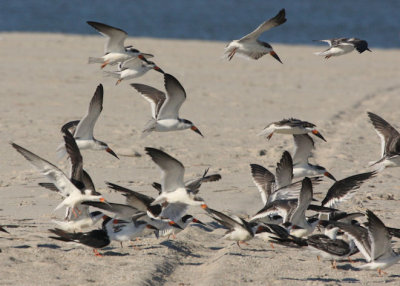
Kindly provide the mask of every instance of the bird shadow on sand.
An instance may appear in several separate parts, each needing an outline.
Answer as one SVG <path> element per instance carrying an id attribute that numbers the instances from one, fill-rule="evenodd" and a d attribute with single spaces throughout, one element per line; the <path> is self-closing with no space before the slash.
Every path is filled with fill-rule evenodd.
<path id="1" fill-rule="evenodd" d="M 39 248 L 43 248 L 56 249 L 60 249 L 61 247 L 55 244 L 37 244 L 38 249 Z"/>
<path id="2" fill-rule="evenodd" d="M 131 254 L 127 253 L 122 253 L 113 251 L 109 250 L 111 251 L 106 251 L 101 254 L 104 256 L 108 256 L 119 257 L 128 256 Z"/>
<path id="3" fill-rule="evenodd" d="M 350 271 L 348 270 L 355 271 L 360 271 L 360 269 L 348 263 L 347 264 L 341 265 L 337 265 L 337 269 L 339 270 L 343 270 Z"/>
<path id="4" fill-rule="evenodd" d="M 191 249 L 185 246 L 181 243 L 177 241 L 175 241 L 167 240 L 162 242 L 159 244 L 167 247 L 172 250 L 176 251 L 187 256 L 189 256 L 198 258 L 202 257 L 200 255 L 196 255 L 192 253 Z"/>
<path id="5" fill-rule="evenodd" d="M 298 281 L 302 281 L 306 282 L 311 281 L 321 282 L 325 284 L 328 283 L 333 283 L 331 282 L 339 283 L 339 286 L 341 282 L 355 283 L 359 283 L 360 282 L 358 279 L 352 278 L 337 279 L 329 278 L 320 278 L 316 277 L 304 278 L 300 279 L 291 277 L 283 277 L 280 279 L 285 280 Z"/>

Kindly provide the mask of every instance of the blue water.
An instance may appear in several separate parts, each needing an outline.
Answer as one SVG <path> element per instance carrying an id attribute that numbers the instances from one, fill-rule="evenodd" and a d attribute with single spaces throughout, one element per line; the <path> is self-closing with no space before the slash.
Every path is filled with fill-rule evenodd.
<path id="1" fill-rule="evenodd" d="M 285 8 L 288 20 L 285 24 L 266 33 L 261 38 L 269 42 L 312 44 L 312 40 L 339 37 L 357 37 L 369 41 L 369 47 L 400 48 L 400 0 L 266 0 L 262 1 L 254 0 L 241 1 L 237 0 L 119 0 L 98 1 L 76 0 L 63 1 L 59 0 L 0 0 L 0 31 L 20 31 L 53 32 L 87 34 L 97 34 L 94 30 L 85 23 L 89 20 L 101 22 L 124 29 L 130 36 L 166 38 L 216 40 L 227 41 L 240 38 L 252 30 L 265 20 L 275 15 L 281 8 Z"/>

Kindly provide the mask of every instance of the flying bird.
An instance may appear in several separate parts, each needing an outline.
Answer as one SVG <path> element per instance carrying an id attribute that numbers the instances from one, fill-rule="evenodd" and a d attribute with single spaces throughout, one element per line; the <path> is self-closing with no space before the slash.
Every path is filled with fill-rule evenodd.
<path id="1" fill-rule="evenodd" d="M 372 51 L 368 48 L 368 44 L 367 41 L 358 39 L 356 38 L 335 38 L 337 39 L 319 40 L 316 41 L 325 42 L 329 44 L 329 48 L 322 52 L 318 52 L 314 54 L 321 56 L 325 56 L 326 60 L 333 56 L 340 56 L 351 52 L 355 49 L 360 53 L 362 53 L 367 50 L 371 52 Z"/>
<path id="2" fill-rule="evenodd" d="M 285 13 L 285 9 L 281 9 L 276 16 L 264 22 L 258 26 L 255 30 L 238 40 L 234 40 L 227 45 L 225 49 L 224 56 L 230 60 L 231 60 L 236 53 L 247 58 L 256 60 L 267 54 L 269 54 L 274 57 L 278 62 L 283 63 L 270 44 L 259 40 L 260 35 L 274 27 L 278 26 L 286 22 Z"/>

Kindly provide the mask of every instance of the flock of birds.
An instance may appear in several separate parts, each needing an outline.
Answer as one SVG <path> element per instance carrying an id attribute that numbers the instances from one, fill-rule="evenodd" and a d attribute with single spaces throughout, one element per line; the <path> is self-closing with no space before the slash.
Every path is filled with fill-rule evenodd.
<path id="1" fill-rule="evenodd" d="M 314 147 L 313 135 L 326 141 L 314 124 L 293 118 L 270 123 L 260 134 L 269 140 L 275 134 L 293 135 L 295 149 L 292 155 L 285 150 L 274 174 L 258 164 L 251 164 L 251 176 L 260 193 L 263 208 L 247 220 L 238 216 L 225 214 L 212 208 L 198 195 L 199 189 L 203 183 L 221 180 L 220 174 L 209 174 L 207 169 L 201 177 L 184 181 L 185 166 L 177 159 L 161 150 L 147 147 L 145 151 L 161 171 L 161 183 L 152 183 L 159 193 L 156 199 L 107 181 L 108 187 L 126 197 L 126 204 L 108 202 L 96 189 L 88 173 L 84 170 L 81 149 L 104 150 L 118 158 L 117 154 L 105 143 L 94 138 L 93 129 L 103 107 L 103 88 L 100 83 L 91 100 L 87 114 L 79 120 L 68 122 L 61 129 L 65 141 L 56 149 L 60 158 L 67 154 L 71 165 L 69 176 L 53 164 L 15 143 L 10 144 L 51 182 L 38 184 L 61 195 L 65 198 L 55 209 L 66 208 L 65 219 L 53 222 L 58 226 L 51 230 L 52 238 L 67 242 L 73 241 L 92 247 L 96 255 L 102 255 L 96 250 L 107 246 L 113 241 L 122 242 L 153 233 L 157 236 L 174 236 L 191 223 L 203 223 L 187 213 L 189 205 L 201 207 L 209 216 L 228 229 L 223 238 L 236 241 L 238 246 L 255 237 L 274 243 L 295 247 L 307 247 L 332 260 L 332 266 L 336 268 L 336 259 L 349 258 L 359 250 L 368 262 L 359 268 L 366 269 L 378 269 L 379 275 L 384 274 L 383 270 L 400 260 L 400 255 L 394 252 L 391 246 L 391 236 L 400 237 L 400 230 L 388 227 L 369 209 L 365 213 L 347 213 L 336 209 L 340 203 L 351 198 L 365 181 L 375 176 L 386 167 L 400 167 L 400 134 L 387 122 L 376 114 L 368 113 L 369 118 L 380 138 L 382 147 L 381 158 L 371 164 L 375 170 L 338 180 L 322 166 L 310 164 L 308 160 Z M 179 110 L 186 98 L 185 89 L 175 77 L 166 73 L 153 62 L 147 60 L 153 55 L 142 53 L 131 46 L 123 46 L 128 33 L 120 29 L 96 22 L 87 22 L 108 39 L 103 57 L 90 57 L 88 63 L 100 63 L 102 68 L 118 64 L 118 70 L 106 73 L 119 79 L 117 84 L 124 80 L 141 76 L 152 68 L 164 75 L 165 92 L 143 84 L 131 84 L 151 105 L 152 119 L 145 125 L 144 134 L 190 129 L 203 136 L 199 129 L 190 121 L 179 117 Z M 281 63 L 280 58 L 269 44 L 257 39 L 262 33 L 286 22 L 285 12 L 283 8 L 276 16 L 266 21 L 249 34 L 228 44 L 224 55 L 230 60 L 237 54 L 253 59 L 258 59 L 268 53 Z M 330 44 L 330 48 L 318 54 L 328 58 L 345 54 L 355 49 L 359 52 L 369 51 L 367 42 L 355 38 L 324 40 Z M 322 202 L 318 203 L 313 197 L 313 187 L 321 181 L 324 175 L 334 181 Z M 88 231 L 84 230 L 94 226 L 102 220 L 102 228 Z M 367 217 L 367 223 L 362 224 L 356 218 Z M 307 209 L 314 212 L 314 216 L 306 216 Z M 313 234 L 316 228 L 325 233 Z M 0 231 L 8 231 L 0 226 Z"/>

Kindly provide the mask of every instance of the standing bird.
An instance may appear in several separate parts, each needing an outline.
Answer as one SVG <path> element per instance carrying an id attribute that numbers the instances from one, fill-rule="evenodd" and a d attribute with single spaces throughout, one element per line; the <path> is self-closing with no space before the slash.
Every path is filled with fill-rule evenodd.
<path id="1" fill-rule="evenodd" d="M 287 20 L 285 17 L 285 9 L 281 9 L 276 16 L 264 22 L 260 25 L 253 31 L 247 35 L 238 40 L 234 40 L 227 45 L 225 49 L 224 56 L 231 60 L 236 53 L 245 57 L 256 60 L 269 53 L 272 56 L 281 63 L 283 63 L 273 49 L 271 45 L 265 42 L 258 40 L 259 36 L 266 31 L 272 28 L 280 25 L 286 22 Z"/>
<path id="2" fill-rule="evenodd" d="M 381 158 L 375 162 L 371 162 L 371 166 L 378 165 L 382 169 L 386 167 L 396 167 L 400 166 L 400 135 L 398 131 L 394 128 L 386 121 L 382 118 L 374 113 L 368 112 L 368 115 L 374 127 L 374 128 L 381 140 Z"/>
<path id="3" fill-rule="evenodd" d="M 167 93 L 165 93 L 147 85 L 139 84 L 131 84 L 131 86 L 135 88 L 151 104 L 152 118 L 146 125 L 143 131 L 145 135 L 152 131 L 163 132 L 190 129 L 194 131 L 203 137 L 203 136 L 199 129 L 189 120 L 179 118 L 179 110 L 186 98 L 186 92 L 182 86 L 176 78 L 169 74 L 164 74 L 164 83 Z"/>
<path id="4" fill-rule="evenodd" d="M 239 243 L 244 243 L 249 240 L 253 238 L 255 234 L 254 233 L 250 223 L 249 223 L 243 219 L 236 216 L 229 216 L 222 213 L 218 211 L 208 208 L 207 210 L 210 216 L 215 220 L 227 228 L 228 230 L 223 237 L 224 239 L 236 241 L 237 245 L 240 247 Z"/>
<path id="5" fill-rule="evenodd" d="M 75 121 L 69 122 L 63 126 L 61 130 L 66 129 L 73 127 L 77 124 L 76 128 L 73 134 L 79 149 L 104 150 L 117 158 L 119 158 L 112 149 L 104 142 L 98 140 L 94 138 L 93 134 L 93 130 L 99 116 L 103 108 L 103 95 L 104 93 L 102 84 L 99 84 L 91 100 L 87 114 L 79 121 Z M 66 153 L 65 145 L 63 142 L 57 149 L 58 158 L 62 158 Z"/>
<path id="6" fill-rule="evenodd" d="M 321 56 L 325 56 L 326 60 L 327 59 L 333 56 L 340 56 L 349 53 L 355 49 L 360 53 L 362 53 L 367 50 L 371 52 L 368 47 L 368 43 L 364 40 L 362 40 L 355 38 L 335 38 L 337 39 L 320 40 L 316 40 L 322 42 L 326 42 L 328 43 L 330 47 L 326 50 L 322 52 L 317 52 L 314 54 Z"/>
<path id="7" fill-rule="evenodd" d="M 163 74 L 165 72 L 160 68 L 153 62 L 149 61 L 144 61 L 139 58 L 132 58 L 120 63 L 118 66 L 118 71 L 105 71 L 106 75 L 108 75 L 118 79 L 115 85 L 118 85 L 121 81 L 141 77 L 150 70 L 153 69 Z"/>
<path id="8" fill-rule="evenodd" d="M 144 61 L 147 61 L 146 57 L 148 58 L 153 57 L 153 55 L 147 54 L 142 54 L 139 50 L 135 49 L 131 46 L 124 46 L 124 42 L 127 37 L 127 33 L 121 29 L 117 28 L 98 22 L 88 21 L 87 23 L 99 32 L 103 36 L 107 37 L 107 41 L 105 45 L 104 52 L 104 56 L 98 58 L 94 57 L 89 57 L 89 63 L 101 63 L 101 68 L 103 68 L 109 64 L 112 65 L 116 64 L 116 63 L 125 61 L 131 58 L 138 58 Z"/>
<path id="9" fill-rule="evenodd" d="M 318 130 L 315 129 L 316 125 L 312 123 L 293 118 L 285 119 L 279 121 L 270 123 L 257 135 L 261 136 L 265 136 L 269 141 L 274 133 L 287 134 L 306 134 L 310 132 L 326 142 L 325 138 L 320 134 Z"/>

